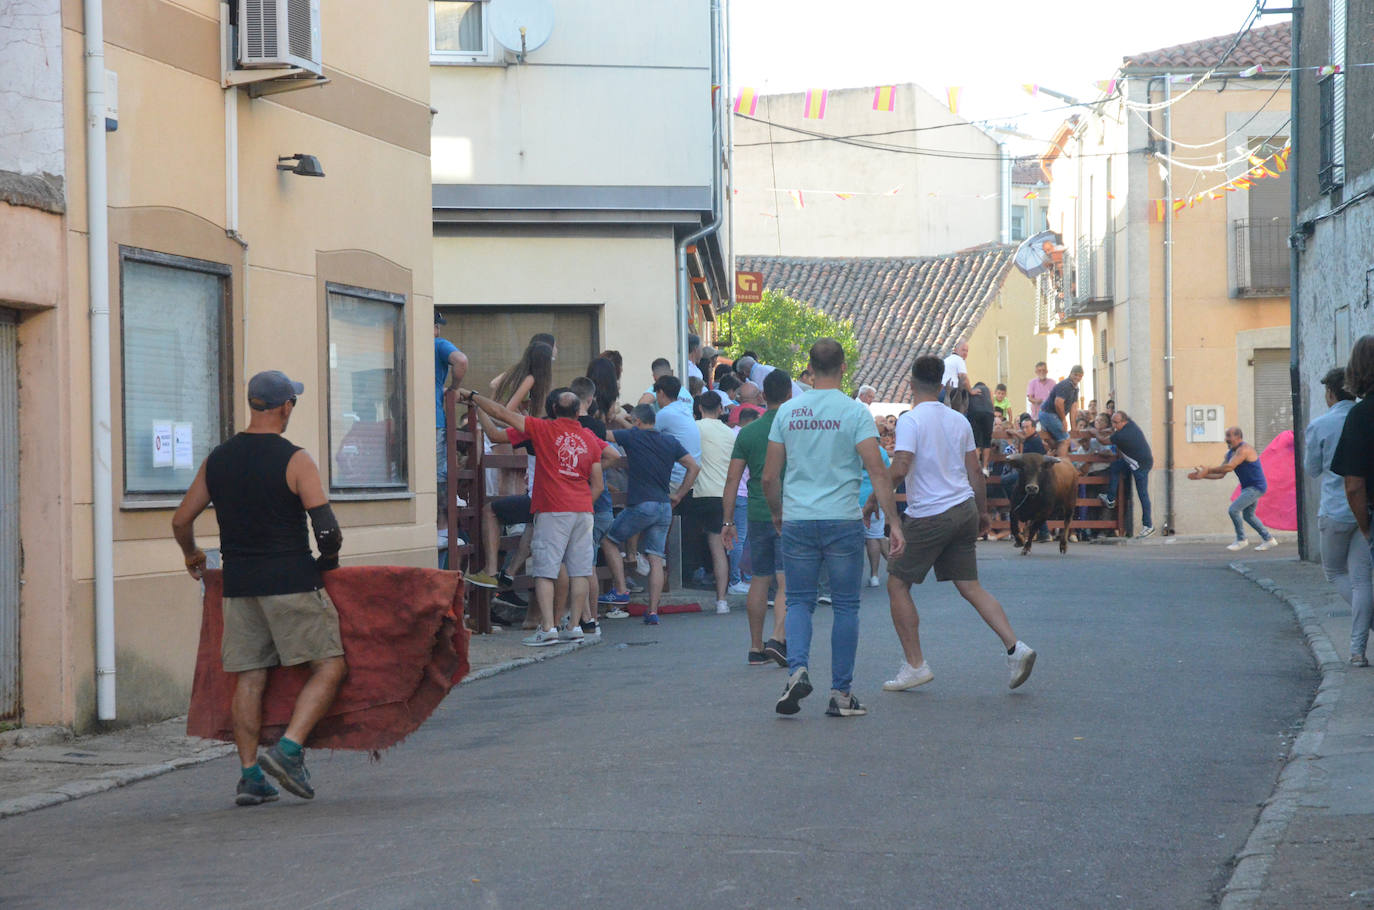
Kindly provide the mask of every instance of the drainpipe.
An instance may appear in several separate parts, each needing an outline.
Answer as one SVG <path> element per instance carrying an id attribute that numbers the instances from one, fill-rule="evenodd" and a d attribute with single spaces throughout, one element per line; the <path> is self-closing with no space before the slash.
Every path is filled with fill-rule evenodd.
<path id="1" fill-rule="evenodd" d="M 721 141 L 724 134 L 722 128 L 722 112 L 726 104 L 722 98 L 717 98 L 713 112 L 711 151 L 713 158 L 712 181 L 712 208 L 711 221 L 679 241 L 677 249 L 678 295 L 678 341 L 677 374 L 685 381 L 687 374 L 687 336 L 689 332 L 689 316 L 693 297 L 690 285 L 687 263 L 687 248 L 699 240 L 718 230 L 722 222 L 721 205 L 722 168 L 723 160 Z M 711 84 L 718 84 L 723 50 L 721 0 L 713 0 L 711 7 L 712 44 L 711 49 Z"/>
<path id="2" fill-rule="evenodd" d="M 105 123 L 103 13 L 101 0 L 83 0 L 84 30 L 86 142 L 86 213 L 88 225 L 88 257 L 92 459 L 92 516 L 97 717 L 101 722 L 116 719 L 115 625 L 113 592 L 111 391 L 110 382 L 110 321 L 107 198 L 107 157 Z"/>
<path id="3" fill-rule="evenodd" d="M 1165 387 L 1166 508 L 1165 513 L 1165 535 L 1176 534 L 1174 504 L 1175 506 L 1174 383 L 1173 295 L 1173 240 L 1172 175 L 1171 92 L 1172 78 L 1167 75 L 1163 78 L 1165 106 L 1162 110 L 1164 154 L 1170 158 L 1165 163 L 1163 182 L 1164 206 L 1164 329 L 1165 357 L 1164 361 Z"/>
<path id="4" fill-rule="evenodd" d="M 1012 161 L 1008 145 L 1005 141 L 998 142 L 1001 161 L 1001 195 L 1003 202 L 1001 214 L 1001 243 L 1008 245 L 1011 241 L 1011 212 L 1012 206 L 1011 191 Z M 1026 230 L 1028 237 L 1035 232 L 1031 228 L 1028 208 Z"/>
<path id="5" fill-rule="evenodd" d="M 1305 239 L 1298 231 L 1299 204 L 1298 181 L 1302 160 L 1299 154 L 1291 154 L 1289 159 L 1290 199 L 1290 348 L 1290 379 L 1295 450 L 1294 457 L 1295 496 L 1298 508 L 1298 546 L 1300 559 L 1311 559 L 1310 548 L 1311 530 L 1308 526 L 1305 496 L 1307 483 L 1304 469 L 1305 447 L 1305 434 L 1296 431 L 1304 426 L 1304 399 L 1302 394 L 1299 319 L 1300 305 L 1300 254 L 1305 250 Z M 1299 73 L 1301 29 L 1303 14 L 1303 0 L 1291 0 L 1291 68 Z M 1290 84 L 1290 137 L 1297 137 L 1299 128 L 1300 93 L 1295 79 Z"/>

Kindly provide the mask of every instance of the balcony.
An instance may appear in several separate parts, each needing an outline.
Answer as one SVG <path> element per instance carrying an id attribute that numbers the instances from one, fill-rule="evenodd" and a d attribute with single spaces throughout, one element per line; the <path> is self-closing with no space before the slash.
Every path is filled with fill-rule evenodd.
<path id="1" fill-rule="evenodd" d="M 1288 245 L 1290 226 L 1288 219 L 1257 219 L 1237 219 L 1233 224 L 1234 257 L 1236 272 L 1235 297 L 1260 297 L 1287 296 L 1290 286 L 1290 251 Z"/>
<path id="2" fill-rule="evenodd" d="M 1062 276 L 1057 268 L 1052 268 L 1036 276 L 1035 333 L 1043 335 L 1056 331 L 1069 321 L 1067 313 Z"/>
<path id="3" fill-rule="evenodd" d="M 1068 302 L 1066 315 L 1070 318 L 1083 318 L 1110 310 L 1114 301 L 1114 253 L 1110 239 L 1098 246 L 1081 239 L 1070 267 L 1073 280 L 1073 294 Z"/>

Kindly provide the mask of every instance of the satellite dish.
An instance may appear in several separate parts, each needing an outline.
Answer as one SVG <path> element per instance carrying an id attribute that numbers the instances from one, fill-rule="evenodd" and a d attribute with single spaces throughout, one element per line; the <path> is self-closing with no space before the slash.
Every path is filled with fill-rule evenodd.
<path id="1" fill-rule="evenodd" d="M 553 9 L 550 0 L 502 0 L 488 4 L 490 28 L 497 41 L 504 47 L 517 54 L 522 63 L 525 54 L 542 46 L 551 37 L 554 21 Z"/>

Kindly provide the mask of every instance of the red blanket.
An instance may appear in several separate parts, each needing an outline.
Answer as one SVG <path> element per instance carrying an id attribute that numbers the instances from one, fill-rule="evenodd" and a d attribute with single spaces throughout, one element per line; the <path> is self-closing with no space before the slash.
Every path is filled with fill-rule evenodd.
<path id="1" fill-rule="evenodd" d="M 406 567 L 365 566 L 341 568 L 324 574 L 325 587 L 338 611 L 348 674 L 327 716 L 316 727 L 308 742 L 311 747 L 376 751 L 394 745 L 416 730 L 468 671 L 468 632 L 461 621 L 463 588 L 462 573 Z M 220 668 L 222 574 L 218 570 L 206 573 L 203 619 L 187 729 L 189 735 L 232 741 L 231 700 L 235 677 Z M 264 698 L 262 742 L 273 743 L 284 733 L 295 699 L 309 675 L 308 666 L 271 669 Z"/>

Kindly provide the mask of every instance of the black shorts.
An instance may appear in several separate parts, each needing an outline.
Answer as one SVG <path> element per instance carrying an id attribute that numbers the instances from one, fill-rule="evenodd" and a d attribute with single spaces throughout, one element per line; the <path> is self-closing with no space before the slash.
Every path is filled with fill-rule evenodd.
<path id="1" fill-rule="evenodd" d="M 501 524 L 508 525 L 527 523 L 532 522 L 533 518 L 531 511 L 531 497 L 524 495 L 513 495 L 491 499 L 490 504 L 493 512 Z"/>
<path id="2" fill-rule="evenodd" d="M 691 510 L 691 514 L 700 527 L 701 532 L 708 534 L 720 534 L 723 527 L 723 497 L 699 497 L 693 496 L 686 503 Z"/>
<path id="3" fill-rule="evenodd" d="M 989 412 L 976 411 L 968 413 L 967 417 L 972 428 L 976 448 L 989 448 L 991 444 L 995 415 Z"/>

